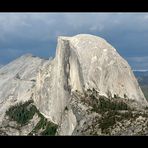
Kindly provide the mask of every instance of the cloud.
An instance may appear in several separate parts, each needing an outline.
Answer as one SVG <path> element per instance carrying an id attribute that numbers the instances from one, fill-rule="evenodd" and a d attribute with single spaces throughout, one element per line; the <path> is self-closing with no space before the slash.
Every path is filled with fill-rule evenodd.
<path id="1" fill-rule="evenodd" d="M 144 69 L 142 70 L 147 69 L 148 69 L 148 56 L 145 56 L 141 57 L 127 57 L 127 61 L 132 65 L 133 68 L 134 66 L 134 69 L 139 69 L 137 70 L 141 69 L 139 70 Z"/>
<path id="2" fill-rule="evenodd" d="M 127 58 L 130 60 L 134 62 L 144 62 L 148 61 L 148 56 L 143 56 L 145 57 L 133 57 Z"/>
<path id="3" fill-rule="evenodd" d="M 130 57 L 141 57 L 148 56 L 148 20 L 148 13 L 1 13 L 0 16 L 0 63 L 6 63 L 20 55 L 28 52 L 34 54 L 38 56 L 46 57 L 50 55 L 54 56 L 56 45 L 57 36 L 63 35 L 67 36 L 71 36 L 82 33 L 87 33 L 96 35 L 104 38 L 115 47 L 120 54 L 125 58 Z M 135 68 L 134 60 L 129 60 L 130 64 Z M 136 61 L 137 65 L 143 67 L 144 61 L 143 63 Z M 5 57 L 9 55 L 10 58 Z M 145 68 L 147 65 L 145 62 Z"/>

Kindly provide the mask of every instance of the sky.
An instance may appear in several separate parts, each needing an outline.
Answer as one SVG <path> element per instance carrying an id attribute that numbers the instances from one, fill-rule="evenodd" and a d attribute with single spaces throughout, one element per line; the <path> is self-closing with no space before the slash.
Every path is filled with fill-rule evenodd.
<path id="1" fill-rule="evenodd" d="M 0 13 L 0 65 L 4 65 L 24 54 L 29 53 L 33 54 L 33 55 L 48 59 L 50 56 L 54 57 L 57 43 L 57 36 L 72 36 L 83 33 L 88 34 L 96 35 L 102 37 L 109 42 L 112 46 L 116 48 L 120 55 L 127 60 L 131 67 L 135 70 L 143 70 L 148 69 L 148 13 Z"/>

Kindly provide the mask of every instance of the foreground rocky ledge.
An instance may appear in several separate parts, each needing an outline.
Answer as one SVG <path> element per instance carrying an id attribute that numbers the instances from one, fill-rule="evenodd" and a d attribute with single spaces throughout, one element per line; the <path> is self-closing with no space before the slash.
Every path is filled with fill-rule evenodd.
<path id="1" fill-rule="evenodd" d="M 79 92 L 74 92 L 71 99 L 70 103 L 65 107 L 62 118 L 61 123 L 58 125 L 54 124 L 43 116 L 34 105 L 33 101 L 31 100 L 24 103 L 13 106 L 8 109 L 4 118 L 2 125 L 0 129 L 0 135 L 28 135 L 32 136 L 37 135 L 45 136 L 64 135 L 81 135 L 85 136 L 92 135 L 92 136 L 101 135 L 148 135 L 148 112 L 147 108 L 141 110 L 137 110 L 129 106 L 130 100 L 123 98 L 122 99 L 117 97 L 115 98 L 108 98 L 99 95 L 99 93 L 94 90 L 89 90 L 83 95 Z M 74 123 L 70 125 L 69 122 Z"/>

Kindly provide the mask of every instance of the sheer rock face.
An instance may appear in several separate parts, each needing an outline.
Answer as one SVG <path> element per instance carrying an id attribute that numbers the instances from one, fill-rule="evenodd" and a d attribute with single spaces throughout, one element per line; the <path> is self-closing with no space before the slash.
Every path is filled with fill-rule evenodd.
<path id="1" fill-rule="evenodd" d="M 102 38 L 92 35 L 82 34 L 72 37 L 58 37 L 58 43 L 55 58 L 46 67 L 42 69 L 38 75 L 36 88 L 35 89 L 34 101 L 42 113 L 47 117 L 51 119 L 51 121 L 59 124 L 61 122 L 65 107 L 67 106 L 70 100 L 70 96 L 72 92 L 77 90 L 83 94 L 84 89 L 85 90 L 94 88 L 99 91 L 100 94 L 106 96 L 110 95 L 113 97 L 117 95 L 122 98 L 127 98 L 138 102 L 138 104 L 142 106 L 146 106 L 147 102 L 138 84 L 130 67 L 126 61 L 118 54 L 115 48 L 114 48 Z"/>
<path id="2" fill-rule="evenodd" d="M 146 102 L 142 92 L 132 72 L 130 67 L 126 61 L 118 54 L 115 48 L 114 48 L 108 43 L 103 39 L 95 36 L 89 35 L 78 35 L 68 40 L 73 48 L 73 49 L 77 51 L 77 56 L 79 57 L 79 61 L 82 68 L 83 79 L 85 80 L 84 85 L 88 88 L 94 88 L 99 91 L 100 91 L 100 94 L 106 95 L 109 91 L 113 97 L 115 93 L 116 94 L 122 98 L 124 98 L 125 94 L 129 99 L 132 99 L 138 101 L 142 104 Z"/>
<path id="3" fill-rule="evenodd" d="M 48 62 L 48 61 L 41 59 L 37 57 L 33 57 L 29 54 L 22 56 L 14 61 L 5 66 L 3 66 L 0 70 L 0 123 L 2 122 L 5 112 L 11 106 L 15 105 L 16 103 L 23 102 L 30 100 L 32 96 L 33 92 L 33 87 L 35 86 L 36 80 L 36 75 L 38 72 L 39 68 Z"/>
<path id="4" fill-rule="evenodd" d="M 83 80 L 81 72 L 81 68 L 79 62 L 76 52 L 70 47 L 69 42 L 69 41 L 62 39 L 64 38 L 59 38 L 57 48 L 56 55 L 55 59 L 39 72 L 37 79 L 37 83 L 35 91 L 34 100 L 35 101 L 37 106 L 42 113 L 53 122 L 55 123 L 59 123 L 61 121 L 63 112 L 68 102 L 69 104 L 71 91 L 78 90 L 83 93 Z"/>

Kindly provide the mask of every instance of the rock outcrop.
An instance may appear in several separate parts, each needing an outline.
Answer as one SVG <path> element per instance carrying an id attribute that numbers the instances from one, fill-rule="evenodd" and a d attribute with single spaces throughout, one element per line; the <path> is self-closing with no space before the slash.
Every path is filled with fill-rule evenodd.
<path id="1" fill-rule="evenodd" d="M 126 61 L 122 58 L 112 46 L 103 39 L 99 37 L 91 35 L 82 34 L 72 37 L 59 37 L 56 51 L 56 55 L 53 61 L 46 67 L 42 69 L 39 74 L 37 80 L 36 90 L 34 100 L 42 113 L 56 123 L 60 123 L 64 109 L 67 105 L 70 100 L 70 96 L 74 91 L 78 91 L 82 93 L 88 89 L 94 89 L 98 91 L 100 95 L 109 96 L 118 96 L 121 98 L 127 98 L 130 100 L 136 101 L 141 106 L 146 106 L 147 102 L 130 67 Z"/>
<path id="2" fill-rule="evenodd" d="M 0 69 L 0 121 L 6 120 L 5 111 L 19 102 L 25 102 L 29 100 L 33 100 L 36 107 L 44 117 L 58 126 L 57 135 L 104 135 L 103 129 L 100 121 L 104 121 L 104 116 L 108 115 L 107 109 L 100 111 L 99 107 L 101 96 L 112 100 L 112 102 L 107 102 L 110 106 L 109 110 L 116 110 L 112 113 L 120 117 L 119 123 L 123 119 L 122 121 L 126 121 L 125 116 L 120 113 L 120 110 L 126 110 L 125 114 L 129 108 L 143 111 L 148 105 L 148 104 L 128 63 L 121 57 L 114 47 L 113 47 L 103 39 L 96 36 L 85 34 L 81 34 L 73 37 L 58 37 L 58 41 L 55 58 L 51 60 L 45 60 L 27 55 L 23 56 Z M 106 130 L 113 130 L 107 133 L 114 135 L 121 133 L 118 124 L 114 123 L 115 118 L 112 123 L 112 128 Z M 146 120 L 146 113 L 140 114 L 137 113 L 133 120 L 136 126 L 138 120 L 142 115 L 142 120 Z M 16 130 L 17 133 L 15 135 L 23 133 L 28 134 L 23 127 L 20 131 Z M 28 125 L 29 133 L 34 127 Z M 37 117 L 36 120 L 32 119 L 31 123 L 37 123 Z M 9 134 L 13 132 L 5 130 Z M 125 131 L 128 131 L 125 124 Z M 143 130 L 139 126 L 140 132 Z M 117 101 L 117 103 L 112 103 L 113 101 Z M 147 134 L 147 128 L 144 133 Z"/>
<path id="3" fill-rule="evenodd" d="M 32 96 L 33 92 L 33 87 L 35 86 L 36 82 L 36 76 L 40 67 L 43 67 L 49 61 L 41 59 L 37 57 L 33 57 L 33 56 L 29 54 L 25 54 L 27 55 L 22 56 L 9 64 L 4 66 L 0 69 L 0 123 L 2 122 L 5 112 L 9 107 L 14 105 L 20 102 L 24 102 L 30 100 Z"/>

